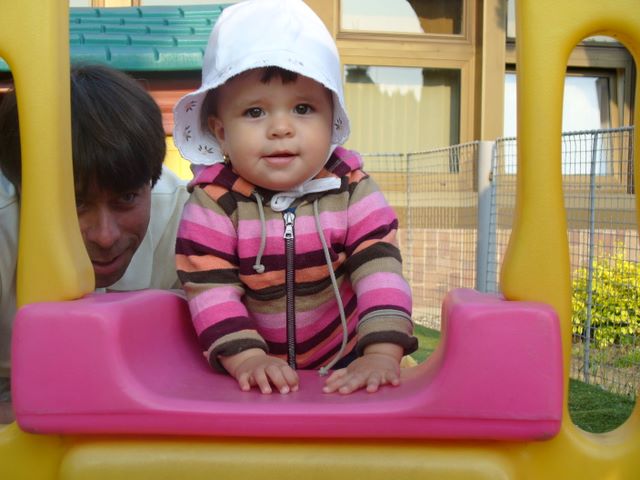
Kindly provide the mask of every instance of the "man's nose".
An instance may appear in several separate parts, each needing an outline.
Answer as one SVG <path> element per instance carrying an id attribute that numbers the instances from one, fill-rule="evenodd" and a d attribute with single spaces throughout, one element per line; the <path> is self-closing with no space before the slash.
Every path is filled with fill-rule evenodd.
<path id="1" fill-rule="evenodd" d="M 90 215 L 82 215 L 85 217 L 80 221 L 85 225 L 81 225 L 82 233 L 86 242 L 90 242 L 102 248 L 106 249 L 112 247 L 118 240 L 120 236 L 120 229 L 116 218 L 109 208 L 103 207 L 95 207 Z"/>

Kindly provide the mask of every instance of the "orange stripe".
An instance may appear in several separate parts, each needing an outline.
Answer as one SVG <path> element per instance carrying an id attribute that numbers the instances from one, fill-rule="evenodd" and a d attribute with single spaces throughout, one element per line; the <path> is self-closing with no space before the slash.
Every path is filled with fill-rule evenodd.
<path id="1" fill-rule="evenodd" d="M 262 274 L 240 275 L 240 280 L 252 290 L 258 290 L 277 285 L 282 285 L 285 281 L 285 270 L 277 270 L 275 271 L 270 271 Z"/>
<path id="2" fill-rule="evenodd" d="M 303 282 L 310 282 L 329 277 L 328 270 L 326 265 L 319 265 L 321 266 L 310 267 L 302 269 L 296 270 L 296 281 Z M 346 254 L 344 253 L 340 253 L 338 259 L 332 263 L 333 268 L 334 272 L 344 262 L 346 258 Z"/>
<path id="3" fill-rule="evenodd" d="M 207 194 L 211 198 L 216 201 L 228 191 L 226 188 L 213 184 L 207 184 L 203 189 Z"/>
<path id="4" fill-rule="evenodd" d="M 241 177 L 240 177 L 233 183 L 232 190 L 236 191 L 242 194 L 247 197 L 251 197 L 253 191 L 255 187 L 250 183 Z"/>
<path id="5" fill-rule="evenodd" d="M 359 252 L 365 249 L 374 244 L 382 242 L 391 244 L 397 246 L 396 236 L 396 232 L 394 229 L 381 239 L 377 239 L 369 240 L 363 242 L 354 250 L 354 254 Z"/>
<path id="6" fill-rule="evenodd" d="M 359 169 L 354 171 L 353 171 L 348 174 L 349 180 L 349 184 L 355 183 L 358 182 L 367 176 L 367 174 L 363 171 Z"/>
<path id="7" fill-rule="evenodd" d="M 232 263 L 218 257 L 211 255 L 198 256 L 194 255 L 189 256 L 182 254 L 176 254 L 176 261 L 177 269 L 182 271 L 189 272 L 204 271 L 208 270 L 236 268 Z"/>

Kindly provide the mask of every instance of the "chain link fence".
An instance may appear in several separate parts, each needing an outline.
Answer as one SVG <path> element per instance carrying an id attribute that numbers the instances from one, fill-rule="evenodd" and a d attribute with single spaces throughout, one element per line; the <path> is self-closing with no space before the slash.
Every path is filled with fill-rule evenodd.
<path id="1" fill-rule="evenodd" d="M 476 268 L 477 212 L 478 196 L 475 186 L 477 182 L 475 165 L 478 153 L 478 142 L 441 149 L 395 156 L 370 154 L 364 157 L 366 169 L 377 182 L 398 214 L 400 222 L 399 241 L 403 256 L 404 272 L 412 287 L 414 302 L 414 318 L 416 322 L 439 330 L 441 301 L 450 289 L 458 287 L 473 287 L 475 283 Z"/>
<path id="2" fill-rule="evenodd" d="M 399 242 L 403 252 L 405 273 L 413 289 L 415 322 L 439 330 L 441 302 L 448 291 L 459 286 L 498 293 L 500 268 L 511 230 L 515 199 L 517 165 L 516 158 L 516 138 L 502 138 L 492 144 L 488 154 L 481 141 L 435 150 L 405 154 L 368 154 L 365 159 L 366 169 L 379 184 L 400 216 Z M 640 244 L 636 228 L 632 149 L 633 127 L 617 129 L 566 133 L 562 135 L 562 168 L 573 287 L 573 350 L 571 372 L 573 378 L 600 385 L 613 392 L 634 395 L 640 383 Z M 477 174 L 486 163 L 489 196 L 483 197 L 482 176 Z"/>

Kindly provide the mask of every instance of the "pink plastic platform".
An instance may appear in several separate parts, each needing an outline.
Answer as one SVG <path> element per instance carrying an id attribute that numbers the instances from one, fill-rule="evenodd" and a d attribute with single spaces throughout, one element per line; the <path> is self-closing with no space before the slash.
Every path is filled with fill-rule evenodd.
<path id="1" fill-rule="evenodd" d="M 443 303 L 442 341 L 434 354 L 423 365 L 407 370 L 401 387 L 387 387 L 375 394 L 360 392 L 345 396 L 321 393 L 323 381 L 315 371 L 300 371 L 301 383 L 298 393 L 262 395 L 256 391 L 241 392 L 232 378 L 211 371 L 199 350 L 185 300 L 167 291 L 97 294 L 72 302 L 32 304 L 20 310 L 15 324 L 13 343 L 13 392 L 17 421 L 23 430 L 34 433 L 203 435 L 220 437 L 405 438 L 534 440 L 551 438 L 560 428 L 563 399 L 561 344 L 557 316 L 550 307 L 540 304 L 508 301 L 467 289 L 452 290 Z"/>

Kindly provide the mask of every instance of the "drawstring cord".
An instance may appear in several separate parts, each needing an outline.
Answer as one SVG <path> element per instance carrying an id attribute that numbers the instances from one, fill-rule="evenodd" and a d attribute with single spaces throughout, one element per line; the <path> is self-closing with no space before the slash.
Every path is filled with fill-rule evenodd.
<path id="1" fill-rule="evenodd" d="M 313 210 L 316 229 L 321 242 L 325 260 L 331 280 L 332 287 L 339 311 L 343 336 L 341 345 L 339 350 L 331 361 L 326 365 L 319 369 L 319 375 L 326 376 L 331 368 L 339 361 L 346 348 L 348 341 L 348 327 L 343 304 L 337 283 L 328 247 L 325 239 L 320 221 L 318 206 L 318 198 L 313 201 Z M 261 195 L 254 191 L 253 194 L 257 201 L 259 215 L 261 226 L 261 237 L 259 249 L 256 258 L 256 262 L 253 266 L 254 270 L 260 274 L 264 272 L 265 268 L 262 262 L 262 257 L 264 253 L 266 245 L 266 223 Z"/>
<path id="2" fill-rule="evenodd" d="M 318 207 L 318 199 L 314 199 L 313 206 L 314 218 L 317 231 L 321 242 L 333 289 L 339 310 L 343 336 L 341 345 L 339 350 L 332 360 L 326 365 L 320 368 L 319 375 L 324 376 L 328 374 L 330 369 L 339 361 L 346 348 L 348 341 L 348 329 L 345 312 L 335 276 L 327 244 L 325 239 L 320 221 Z"/>
<path id="3" fill-rule="evenodd" d="M 263 205 L 262 198 L 258 192 L 254 191 L 253 194 L 257 201 L 259 215 L 260 219 L 261 229 L 261 236 L 259 249 L 256 258 L 256 262 L 253 266 L 253 268 L 259 275 L 265 271 L 265 267 L 262 263 L 262 257 L 264 253 L 266 246 L 266 222 L 265 218 Z"/>

